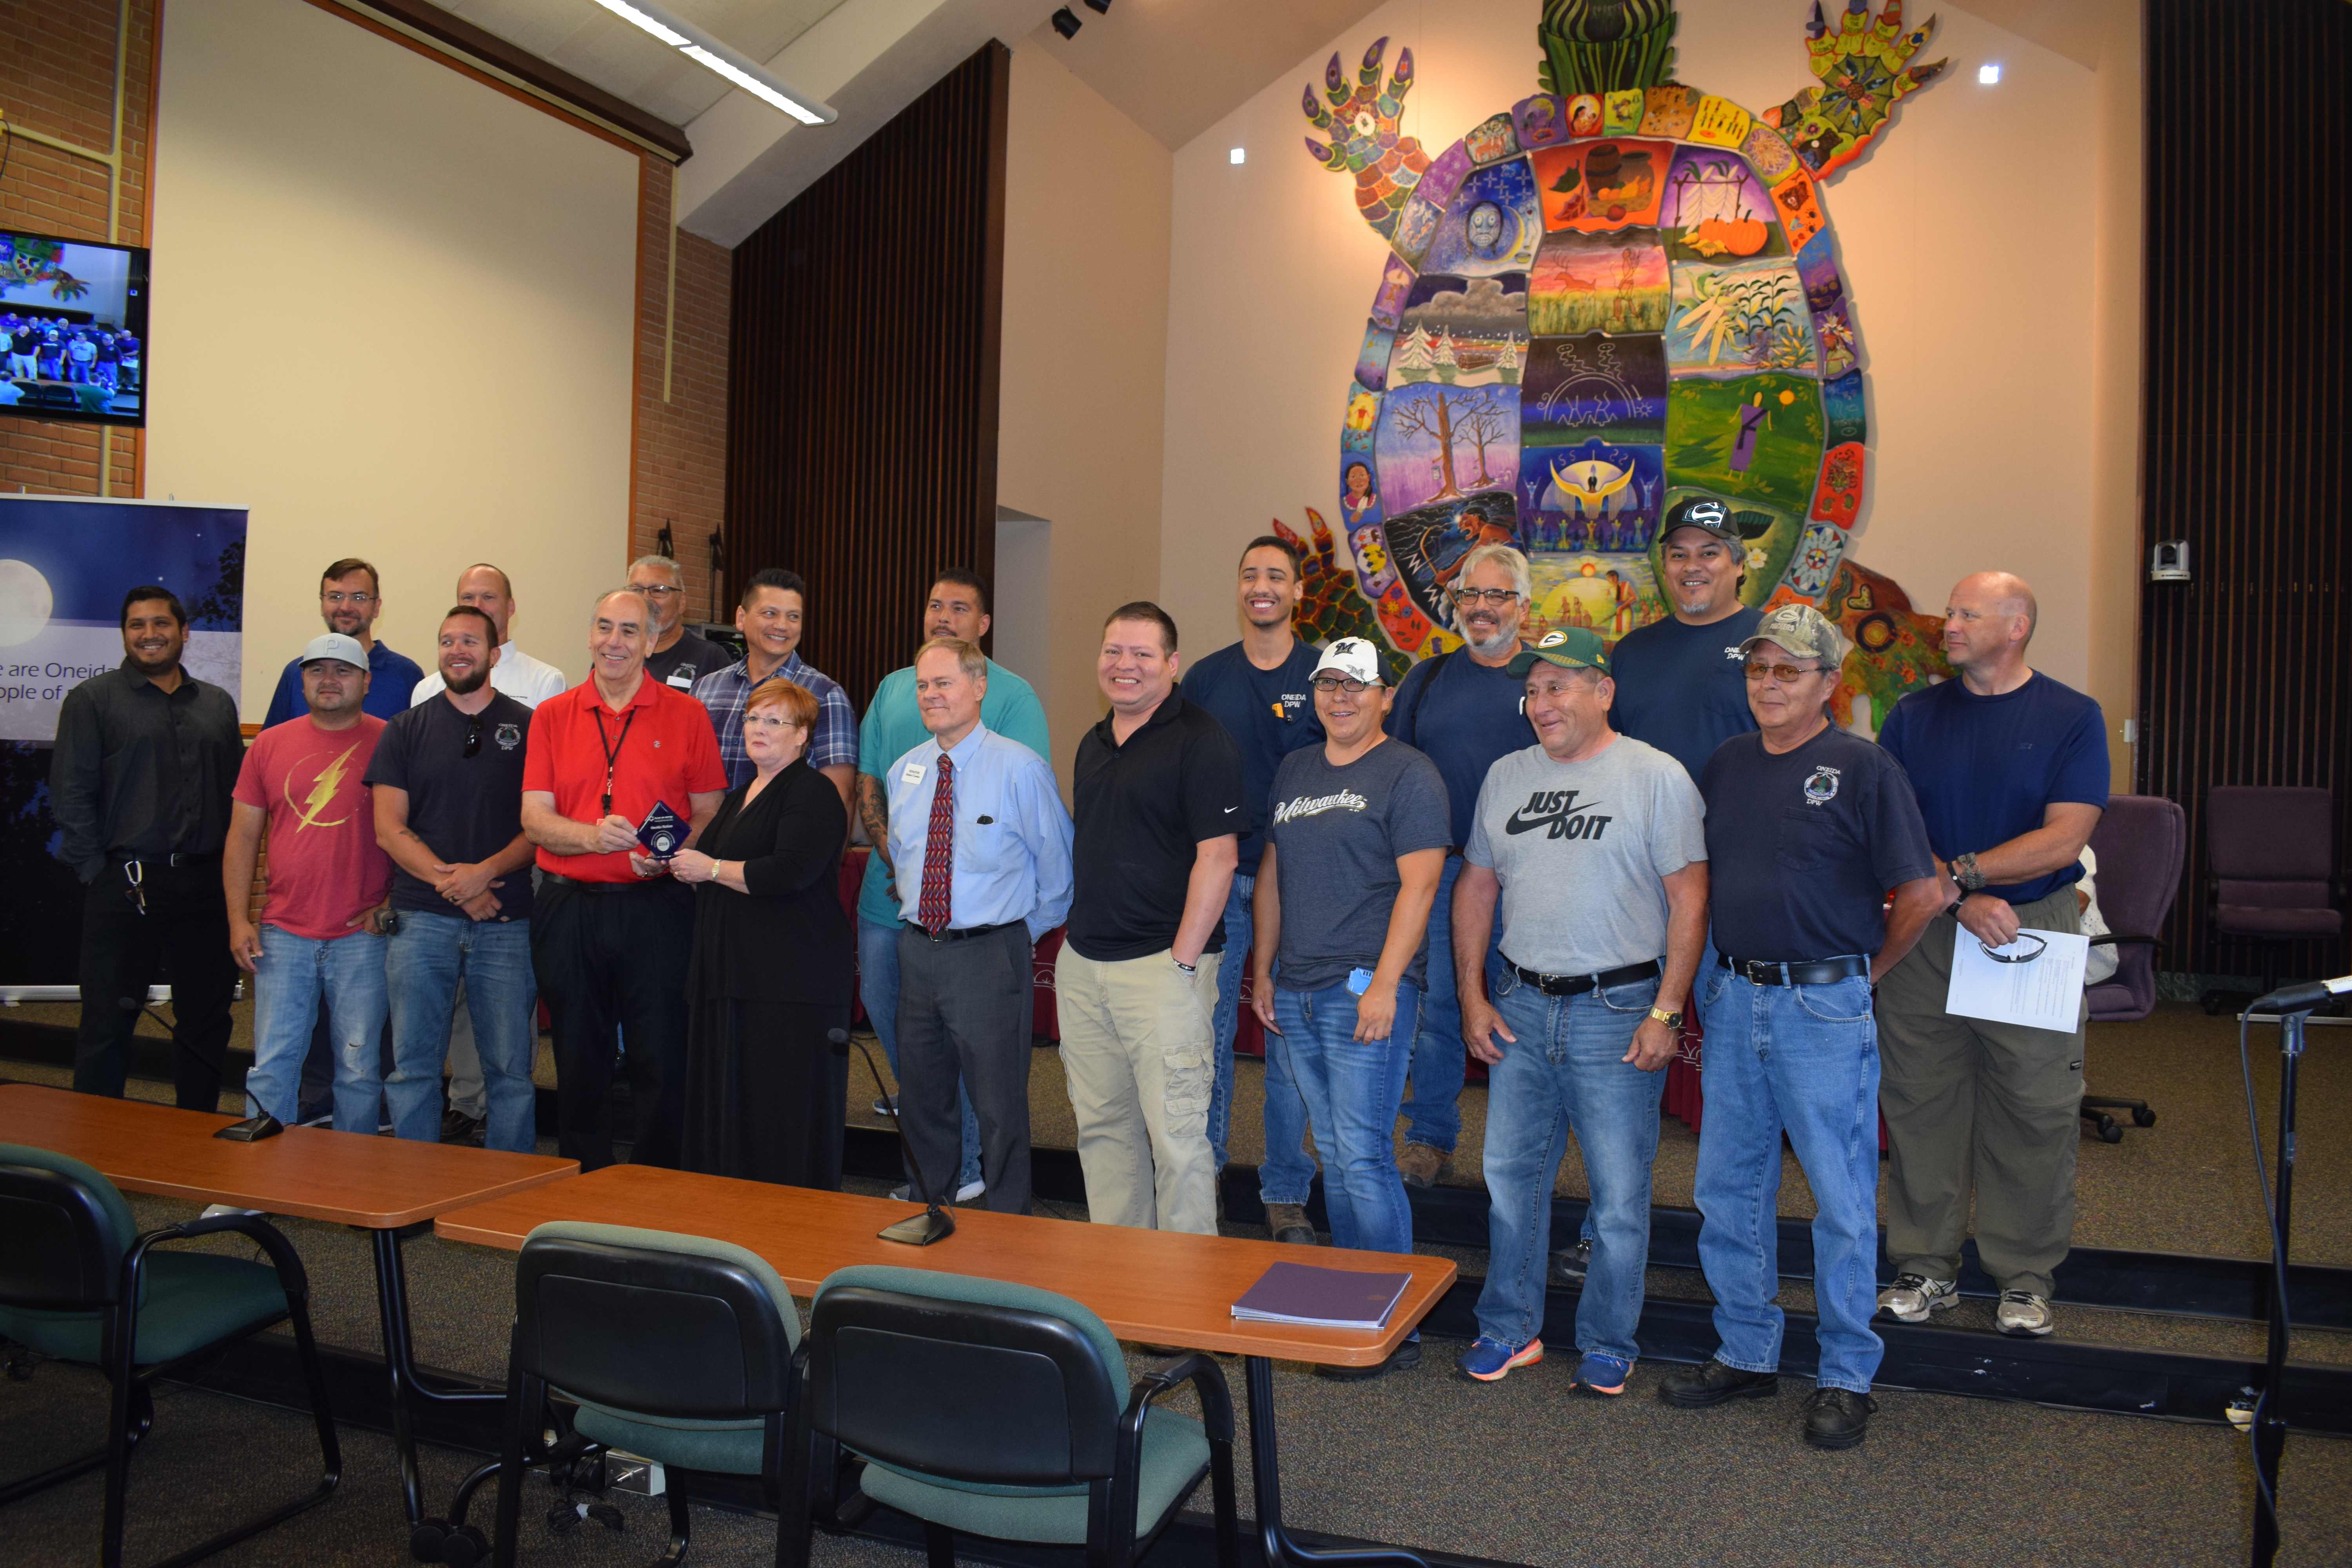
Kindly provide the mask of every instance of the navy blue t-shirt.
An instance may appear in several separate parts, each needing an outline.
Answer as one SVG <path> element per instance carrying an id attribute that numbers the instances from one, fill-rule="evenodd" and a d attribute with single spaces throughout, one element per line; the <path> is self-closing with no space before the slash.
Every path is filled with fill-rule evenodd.
<path id="1" fill-rule="evenodd" d="M 1935 875 L 1927 832 L 1905 771 L 1887 751 L 1830 727 L 1794 751 L 1774 755 L 1757 733 L 1735 737 L 1719 746 L 1698 780 L 1705 805 L 1713 938 L 1717 951 L 1738 959 L 1797 962 L 1874 954 L 1885 942 L 1884 896 L 1895 886 Z"/>
<path id="2" fill-rule="evenodd" d="M 362 711 L 388 722 L 410 708 L 415 687 L 421 681 L 423 673 L 417 663 L 395 652 L 378 638 L 369 649 L 370 685 L 362 701 Z M 310 712 L 302 690 L 301 660 L 299 657 L 286 665 L 265 715 L 265 729 Z"/>
<path id="3" fill-rule="evenodd" d="M 1672 616 L 1628 634 L 1612 651 L 1609 668 L 1616 687 L 1610 718 L 1614 730 L 1673 755 L 1696 781 L 1717 747 L 1730 737 L 1758 729 L 1748 704 L 1739 647 L 1762 620 L 1762 610 L 1744 605 L 1729 616 L 1706 626 L 1692 626 Z"/>
<path id="4" fill-rule="evenodd" d="M 1921 808 L 1936 854 L 1948 861 L 1959 853 L 1979 853 L 2042 827 L 2050 803 L 2081 803 L 2105 809 L 2109 796 L 2110 768 L 2101 710 L 2092 698 L 2037 672 L 2012 692 L 1979 696 L 1956 679 L 1908 695 L 1896 704 L 1879 732 L 1879 744 L 1904 764 Z M 1982 889 L 2013 904 L 2028 904 L 2079 879 L 2083 870 L 2077 861 L 2030 881 Z"/>
<path id="5" fill-rule="evenodd" d="M 1255 876 L 1264 851 L 1265 808 L 1279 764 L 1287 752 L 1325 739 L 1312 702 L 1311 677 L 1320 658 L 1318 649 L 1294 637 L 1290 655 L 1273 671 L 1258 669 L 1239 642 L 1204 657 L 1185 673 L 1181 689 L 1187 699 L 1208 710 L 1223 724 L 1241 753 L 1245 797 L 1252 818 L 1239 842 L 1237 875 Z"/>
<path id="6" fill-rule="evenodd" d="M 1417 663 L 1400 684 L 1384 727 L 1390 734 L 1422 751 L 1435 763 L 1447 786 L 1454 848 L 1459 849 L 1469 842 L 1479 794 L 1490 766 L 1502 756 L 1526 749 L 1534 740 L 1534 729 L 1521 710 L 1526 680 L 1509 675 L 1507 667 L 1481 665 L 1459 648 L 1454 653 Z"/>

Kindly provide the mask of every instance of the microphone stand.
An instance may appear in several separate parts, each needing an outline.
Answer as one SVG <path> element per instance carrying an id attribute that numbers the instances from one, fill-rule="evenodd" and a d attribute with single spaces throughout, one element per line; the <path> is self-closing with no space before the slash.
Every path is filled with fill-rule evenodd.
<path id="1" fill-rule="evenodd" d="M 2287 1426 L 2283 1387 L 2289 1344 L 2288 1305 L 2285 1295 L 2291 1215 L 2291 1189 L 2295 1151 L 2295 1113 L 2298 1065 L 2305 1045 L 2305 1025 L 2313 1002 L 2302 1000 L 2300 1011 L 2282 1011 L 2280 1017 L 2282 1062 L 2278 1163 L 2273 1194 L 2273 1276 L 2268 1293 L 2267 1349 L 2264 1381 L 2254 1414 L 2252 1443 L 2257 1479 L 2252 1562 L 2258 1568 L 2272 1568 L 2282 1542 L 2276 1508 L 2278 1476 Z M 2297 999 L 2284 991 L 2263 1000 L 2293 1005 Z"/>
<path id="2" fill-rule="evenodd" d="M 923 1213 L 892 1224 L 877 1233 L 881 1239 L 919 1247 L 929 1246 L 955 1233 L 953 1214 L 943 1208 L 929 1188 L 905 1133 L 902 1116 L 891 1117 L 909 1171 L 927 1207 Z M 845 1029 L 828 1030 L 827 1040 L 835 1045 L 856 1045 L 877 1084 L 883 1081 L 863 1043 L 854 1041 Z"/>

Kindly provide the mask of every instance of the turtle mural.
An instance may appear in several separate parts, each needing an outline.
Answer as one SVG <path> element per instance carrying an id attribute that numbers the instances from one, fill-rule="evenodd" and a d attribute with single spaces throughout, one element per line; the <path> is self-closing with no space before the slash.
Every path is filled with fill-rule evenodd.
<path id="1" fill-rule="evenodd" d="M 1526 634 L 1588 626 L 1611 641 L 1668 613 L 1657 564 L 1659 519 L 1685 494 L 1709 493 L 1728 502 L 1748 542 L 1743 599 L 1760 605 L 1803 599 L 1837 618 L 1858 647 L 1834 704 L 1839 723 L 1855 722 L 1855 696 L 1867 696 L 1871 728 L 1902 693 L 1945 675 L 1935 618 L 1918 616 L 1895 583 L 1844 559 L 1862 499 L 1867 457 L 1863 352 L 1820 184 L 1886 130 L 1895 103 L 1944 68 L 1911 63 L 1935 23 L 1905 31 L 1901 0 L 1852 0 L 1833 27 L 1815 4 L 1807 30 L 1814 85 L 1761 113 L 1673 80 L 1673 0 L 1544 0 L 1537 92 L 1476 125 L 1433 158 L 1397 128 L 1414 75 L 1409 48 L 1382 84 L 1385 37 L 1369 47 L 1352 82 L 1333 55 L 1322 91 L 1305 89 L 1308 152 L 1329 171 L 1352 174 L 1360 216 L 1390 244 L 1348 393 L 1338 455 L 1338 514 L 1349 561 L 1335 561 L 1322 517 L 1310 513 L 1325 574 L 1302 636 L 1378 632 L 1406 658 L 1459 646 L 1448 588 L 1467 552 L 1488 541 L 1517 544 L 1535 570 Z"/>

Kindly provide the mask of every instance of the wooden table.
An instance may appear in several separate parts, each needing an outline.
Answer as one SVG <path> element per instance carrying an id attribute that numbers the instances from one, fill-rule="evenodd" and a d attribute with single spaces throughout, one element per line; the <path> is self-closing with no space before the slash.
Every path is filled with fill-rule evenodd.
<path id="1" fill-rule="evenodd" d="M 576 1174 L 576 1161 L 295 1127 L 272 1139 L 246 1144 L 213 1136 L 237 1118 L 31 1085 L 0 1085 L 0 1141 L 61 1152 L 89 1164 L 126 1191 L 350 1225 L 371 1232 L 403 1487 L 410 1524 L 423 1516 L 410 1404 L 415 1400 L 455 1403 L 503 1400 L 502 1388 L 439 1386 L 417 1375 L 401 1247 L 408 1233 L 448 1210 L 488 1199 L 507 1197 Z"/>
<path id="2" fill-rule="evenodd" d="M 926 1248 L 886 1242 L 876 1233 L 910 1212 L 907 1203 L 629 1165 L 615 1165 L 552 1185 L 518 1192 L 440 1215 L 434 1226 L 443 1237 L 517 1250 L 533 1226 L 557 1219 L 688 1232 L 740 1245 L 767 1259 L 795 1294 L 810 1295 L 827 1275 L 851 1265 L 879 1264 L 998 1279 L 1053 1290 L 1086 1304 L 1120 1338 L 1244 1356 L 1258 1528 L 1267 1564 L 1422 1562 L 1408 1552 L 1313 1552 L 1291 1542 L 1282 1524 L 1270 1371 L 1275 1359 L 1361 1367 L 1385 1360 L 1452 1284 L 1456 1266 L 1443 1258 L 1345 1251 L 958 1209 L 956 1234 Z M 1285 1259 L 1332 1268 L 1411 1274 L 1411 1281 L 1383 1331 L 1340 1331 L 1235 1321 L 1229 1309 L 1271 1262 Z"/>

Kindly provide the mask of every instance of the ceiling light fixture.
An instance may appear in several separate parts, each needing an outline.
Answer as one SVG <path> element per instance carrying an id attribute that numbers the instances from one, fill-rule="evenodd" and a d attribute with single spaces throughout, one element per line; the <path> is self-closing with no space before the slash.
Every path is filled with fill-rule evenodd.
<path id="1" fill-rule="evenodd" d="M 1244 164 L 1245 161 L 1245 148 L 1237 146 L 1231 149 L 1229 155 L 1229 163 L 1235 165 Z"/>
<path id="2" fill-rule="evenodd" d="M 1983 85 L 1996 85 L 2001 80 L 2001 67 L 1997 63 L 1987 63 L 1980 66 L 1978 75 L 1979 82 Z"/>
<path id="3" fill-rule="evenodd" d="M 1099 15 L 1107 16 L 1110 8 L 1111 0 L 1083 0 L 1084 4 Z"/>
<path id="4" fill-rule="evenodd" d="M 1074 38 L 1083 25 L 1080 19 L 1066 5 L 1056 10 L 1050 18 L 1052 26 L 1058 35 L 1066 40 Z"/>
<path id="5" fill-rule="evenodd" d="M 764 68 L 693 25 L 645 0 L 595 0 L 599 5 L 680 52 L 740 88 L 807 125 L 829 124 L 838 118 L 835 110 L 788 86 Z"/>

